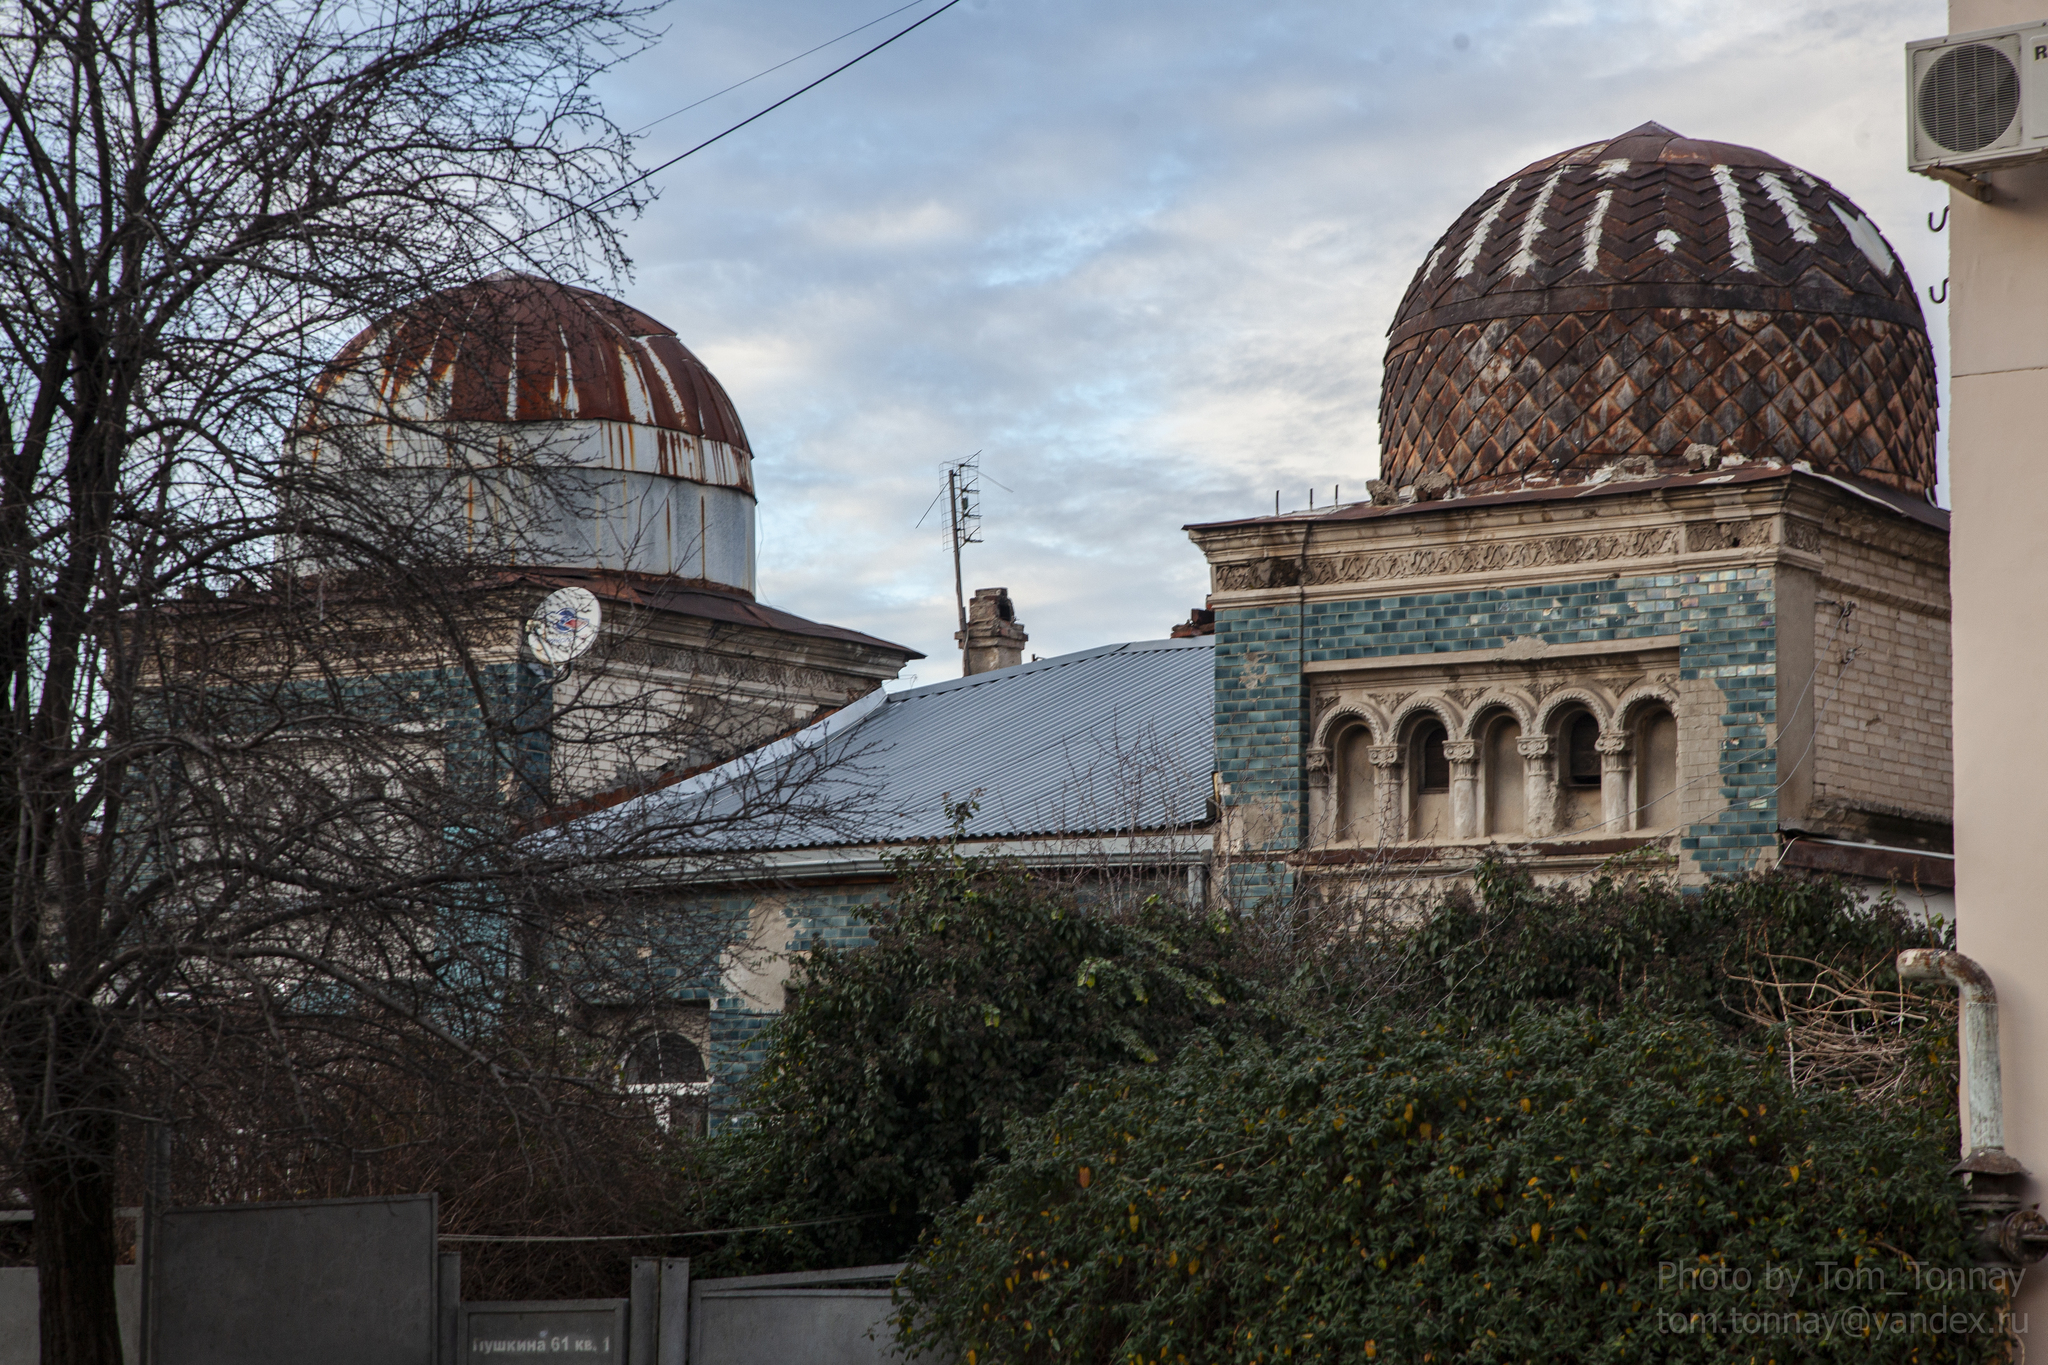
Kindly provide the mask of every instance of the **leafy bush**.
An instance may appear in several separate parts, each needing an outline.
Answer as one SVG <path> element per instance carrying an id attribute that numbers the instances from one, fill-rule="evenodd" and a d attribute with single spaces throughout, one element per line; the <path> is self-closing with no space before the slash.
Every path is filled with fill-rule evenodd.
<path id="1" fill-rule="evenodd" d="M 1887 989 L 1898 984 L 1891 964 L 1901 947 L 1946 945 L 1939 931 L 1916 924 L 1892 903 L 1863 907 L 1840 881 L 1773 875 L 1716 883 L 1691 894 L 1623 863 L 1580 890 L 1567 885 L 1536 886 L 1523 870 L 1490 859 L 1476 871 L 1476 895 L 1460 892 L 1448 897 L 1417 927 L 1388 946 L 1401 960 L 1397 998 L 1418 1013 L 1444 1008 L 1489 1024 L 1501 1023 L 1525 1004 L 1556 1004 L 1610 1015 L 1625 1008 L 1707 1017 L 1732 1026 L 1747 1026 L 1754 1011 L 1743 978 L 1775 975 L 1806 979 L 1831 968 Z"/>
<path id="2" fill-rule="evenodd" d="M 1085 1078 L 1050 1113 L 1012 1128 L 1009 1159 L 938 1223 L 907 1281 L 899 1318 L 907 1345 L 957 1351 L 965 1365 L 1050 1360 L 1186 1365 L 1291 1361 L 1978 1360 L 2001 1358 L 1996 1284 L 1947 1271 L 1965 1265 L 1948 1166 L 1954 1135 L 1942 1116 L 1922 1109 L 1880 1114 L 1839 1094 L 1794 1091 L 1770 1050 L 1737 1047 L 1705 1020 L 1524 1009 L 1503 1027 L 1375 1021 L 1302 1036 L 1276 1052 L 1255 1041 L 1188 1047 L 1169 1065 Z"/>
<path id="3" fill-rule="evenodd" d="M 749 1119 L 714 1145 L 712 1226 L 839 1219 L 837 1223 L 731 1242 L 721 1263 L 729 1267 L 872 1263 L 905 1255 L 929 1216 L 967 1194 L 983 1161 L 1002 1157 L 1008 1120 L 1044 1111 L 1074 1080 L 1171 1053 L 1196 1026 L 1227 1028 L 1249 1014 L 1245 988 L 1223 968 L 1230 941 L 1222 923 L 1152 898 L 1126 916 L 1101 907 L 1086 911 L 1011 863 L 959 857 L 950 845 L 934 845 L 899 868 L 899 898 L 861 912 L 872 928 L 873 945 L 852 951 L 815 950 L 792 980 L 788 1007 L 770 1032 L 767 1058 L 748 1097 Z"/>

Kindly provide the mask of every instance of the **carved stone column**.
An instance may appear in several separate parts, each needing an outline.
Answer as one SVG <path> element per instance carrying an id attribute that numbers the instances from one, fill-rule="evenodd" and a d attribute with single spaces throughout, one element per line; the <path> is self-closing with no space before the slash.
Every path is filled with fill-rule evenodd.
<path id="1" fill-rule="evenodd" d="M 1310 844 L 1321 845 L 1344 835 L 1339 826 L 1341 818 L 1341 801 L 1339 777 L 1331 760 L 1330 750 L 1324 745 L 1311 743 L 1304 750 L 1304 763 L 1307 785 L 1312 791 L 1319 789 L 1320 801 L 1311 803 Z"/>
<path id="2" fill-rule="evenodd" d="M 1602 838 L 1628 833 L 1633 827 L 1633 787 L 1628 734 L 1603 731 L 1596 740 L 1596 748 L 1601 757 Z"/>
<path id="3" fill-rule="evenodd" d="M 1525 805 L 1525 830 L 1530 837 L 1547 837 L 1555 834 L 1556 818 L 1556 798 L 1554 773 L 1552 763 L 1552 741 L 1548 735 L 1538 734 L 1517 739 L 1517 751 L 1524 758 Z"/>
<path id="4" fill-rule="evenodd" d="M 1393 843 L 1408 839 L 1407 820 L 1409 806 L 1403 775 L 1402 751 L 1399 745 L 1372 745 L 1367 750 L 1368 760 L 1375 770 L 1374 788 L 1378 809 L 1378 838 L 1381 843 Z"/>
<path id="5" fill-rule="evenodd" d="M 1479 777 L 1476 740 L 1452 740 L 1445 743 L 1444 750 L 1451 767 L 1451 795 L 1452 837 L 1459 839 L 1471 839 L 1479 836 Z"/>

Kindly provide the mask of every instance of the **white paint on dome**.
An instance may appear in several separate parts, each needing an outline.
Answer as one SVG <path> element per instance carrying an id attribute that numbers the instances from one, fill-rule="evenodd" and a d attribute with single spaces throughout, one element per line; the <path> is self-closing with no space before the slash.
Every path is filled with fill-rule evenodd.
<path id="1" fill-rule="evenodd" d="M 1610 187 L 1600 192 L 1596 199 L 1594 209 L 1587 221 L 1584 231 L 1581 259 L 1582 268 L 1589 272 L 1597 271 L 1604 220 L 1610 208 L 1615 191 Z"/>
<path id="2" fill-rule="evenodd" d="M 1485 211 L 1477 223 L 1460 257 L 1458 265 L 1454 273 L 1457 278 L 1464 278 L 1471 274 L 1492 228 L 1501 215 L 1508 200 L 1519 186 L 1519 178 L 1510 181 L 1501 194 Z"/>
<path id="3" fill-rule="evenodd" d="M 1844 207 L 1841 203 L 1830 201 L 1830 209 L 1847 230 L 1852 240 L 1879 272 L 1889 278 L 1897 266 L 1895 258 L 1876 227 L 1863 212 Z"/>
<path id="4" fill-rule="evenodd" d="M 510 330 L 509 347 L 510 354 L 507 368 L 506 421 L 517 421 L 517 413 L 519 342 L 517 323 L 513 323 Z"/>
<path id="5" fill-rule="evenodd" d="M 1535 265 L 1534 246 L 1543 229 L 1543 217 L 1565 168 L 1561 165 L 1555 168 L 1543 184 L 1535 201 L 1523 220 L 1516 253 L 1510 262 L 1510 273 L 1517 276 L 1528 273 Z"/>
<path id="6" fill-rule="evenodd" d="M 1654 239 L 1658 248 L 1667 254 L 1674 252 L 1679 244 L 1680 240 L 1679 235 L 1673 230 L 1667 227 L 1658 230 Z"/>
<path id="7" fill-rule="evenodd" d="M 579 415 L 579 400 L 576 392 L 572 350 L 567 339 L 565 330 L 558 325 L 558 334 L 564 366 L 564 382 L 565 390 L 561 400 L 561 408 L 565 417 L 574 418 Z"/>
<path id="8" fill-rule="evenodd" d="M 1757 269 L 1753 247 L 1748 228 L 1741 191 L 1730 168 L 1724 165 L 1715 165 L 1712 170 L 1727 217 L 1730 256 L 1735 268 L 1755 273 Z"/>
<path id="9" fill-rule="evenodd" d="M 1790 188 L 1775 174 L 1766 171 L 1759 174 L 1758 179 L 1767 195 L 1780 210 L 1797 241 L 1804 243 L 1816 243 L 1818 239 L 1810 220 Z"/>
<path id="10" fill-rule="evenodd" d="M 1599 163 L 1595 171 L 1596 177 L 1606 179 L 1616 178 L 1626 172 L 1631 163 L 1625 158 L 1609 160 Z"/>
<path id="11" fill-rule="evenodd" d="M 653 351 L 647 339 L 636 337 L 633 341 L 634 346 L 647 356 L 649 369 L 655 374 L 669 398 L 674 412 L 684 413 L 687 409 L 682 396 L 675 385 L 667 366 L 661 363 L 659 356 Z"/>

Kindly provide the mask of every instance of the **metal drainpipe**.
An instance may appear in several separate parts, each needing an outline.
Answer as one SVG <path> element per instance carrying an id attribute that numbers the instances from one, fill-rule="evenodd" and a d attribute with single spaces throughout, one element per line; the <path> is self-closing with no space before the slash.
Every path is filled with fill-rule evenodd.
<path id="1" fill-rule="evenodd" d="M 2004 1150 L 1997 997 L 1994 983 L 1982 966 L 1960 952 L 1916 948 L 1899 953 L 1896 966 L 1902 980 L 1944 982 L 1958 987 L 1961 1004 L 1960 1034 L 1967 1066 L 1965 1081 L 1970 1123 L 1963 1158 L 1952 1170 L 1964 1183 L 1959 1205 L 1976 1232 L 1974 1251 L 1980 1261 L 2030 1265 L 2048 1255 L 2048 1223 L 2035 1207 L 2020 1208 L 2019 1186 L 2028 1173 L 2022 1164 Z"/>

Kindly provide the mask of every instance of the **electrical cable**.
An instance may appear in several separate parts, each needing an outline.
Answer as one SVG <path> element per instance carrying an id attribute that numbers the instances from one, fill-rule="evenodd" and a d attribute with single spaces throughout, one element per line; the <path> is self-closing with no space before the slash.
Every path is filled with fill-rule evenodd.
<path id="1" fill-rule="evenodd" d="M 537 227 L 520 234 L 507 242 L 509 246 L 551 229 L 578 215 L 593 212 L 609 200 L 718 142 L 822 84 L 914 31 L 959 4 L 962 0 L 948 0 L 939 8 L 788 95 L 684 151 L 624 182 L 586 204 L 578 206 Z"/>
<path id="2" fill-rule="evenodd" d="M 636 136 L 670 119 L 688 111 L 825 49 L 909 9 L 928 2 L 925 0 L 911 0 L 905 4 L 878 17 L 783 61 L 661 116 L 631 131 L 627 136 Z"/>

